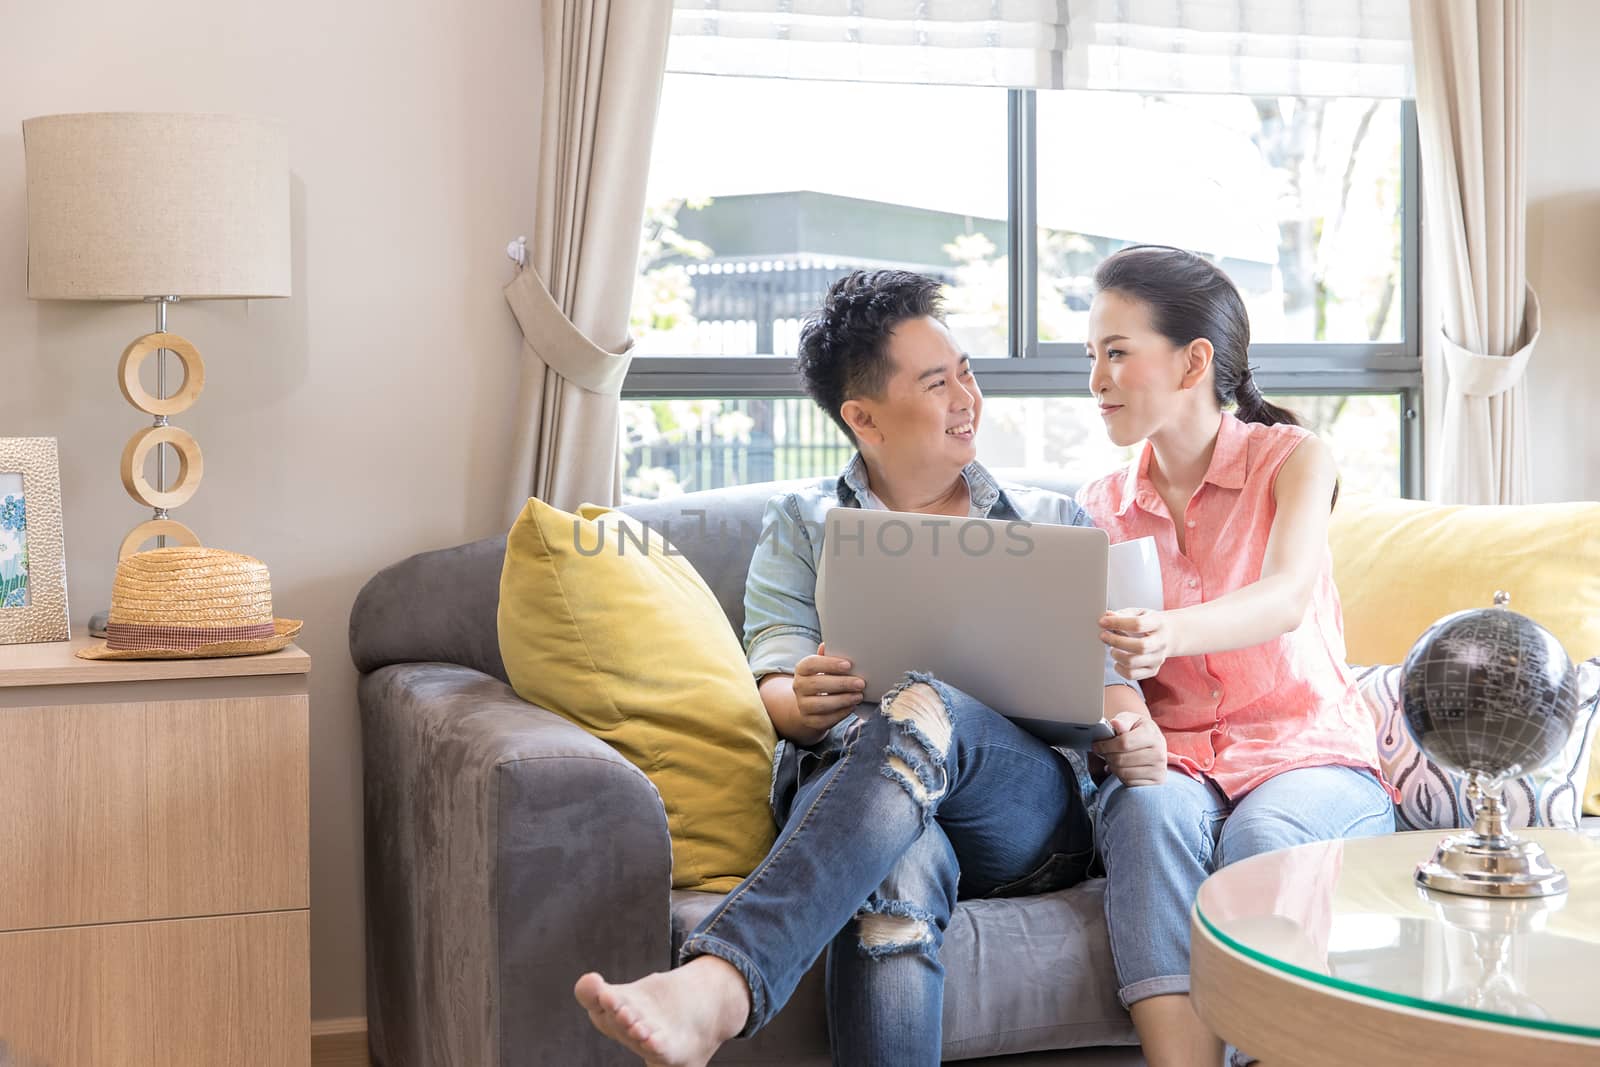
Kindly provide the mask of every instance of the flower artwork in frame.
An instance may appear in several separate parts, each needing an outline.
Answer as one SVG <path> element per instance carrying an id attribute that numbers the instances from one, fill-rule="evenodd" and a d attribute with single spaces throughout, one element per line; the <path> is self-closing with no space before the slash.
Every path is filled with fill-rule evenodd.
<path id="1" fill-rule="evenodd" d="M 26 500 L 22 472 L 0 471 L 0 609 L 24 608 L 27 604 L 28 563 L 26 529 Z"/>
<path id="2" fill-rule="evenodd" d="M 52 438 L 0 438 L 0 644 L 63 640 L 70 638 L 61 513 L 61 492 L 56 441 Z"/>

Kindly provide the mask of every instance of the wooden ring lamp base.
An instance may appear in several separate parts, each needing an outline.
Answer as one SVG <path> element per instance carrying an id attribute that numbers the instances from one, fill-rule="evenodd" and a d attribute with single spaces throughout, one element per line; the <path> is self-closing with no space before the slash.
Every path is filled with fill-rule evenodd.
<path id="1" fill-rule="evenodd" d="M 138 525 L 125 536 L 119 550 L 119 560 L 137 551 L 151 538 L 170 538 L 183 545 L 199 547 L 200 541 L 190 528 L 165 516 L 165 510 L 178 507 L 192 499 L 204 474 L 203 454 L 195 438 L 183 429 L 165 424 L 166 417 L 185 411 L 195 403 L 204 387 L 205 367 L 199 352 L 191 342 L 176 334 L 160 331 L 141 336 L 128 345 L 120 360 L 118 374 L 121 391 L 132 407 L 156 417 L 156 424 L 136 432 L 126 444 L 121 461 L 121 476 L 125 489 L 134 500 L 154 509 L 157 516 Z M 140 369 L 147 358 L 163 349 L 175 354 L 183 368 L 183 381 L 171 396 L 160 398 L 147 391 L 140 380 Z M 171 486 L 153 486 L 143 473 L 148 456 L 163 443 L 171 446 L 179 458 L 178 480 Z"/>

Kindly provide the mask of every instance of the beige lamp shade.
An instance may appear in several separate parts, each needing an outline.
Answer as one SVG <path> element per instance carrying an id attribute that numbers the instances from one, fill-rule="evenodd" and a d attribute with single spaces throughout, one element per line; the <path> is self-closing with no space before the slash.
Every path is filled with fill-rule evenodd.
<path id="1" fill-rule="evenodd" d="M 35 299 L 134 300 L 150 296 L 177 296 L 187 299 L 288 297 L 291 293 L 288 147 L 285 127 L 277 121 L 228 115 L 132 113 L 90 113 L 47 116 L 23 120 L 28 220 L 28 295 Z"/>

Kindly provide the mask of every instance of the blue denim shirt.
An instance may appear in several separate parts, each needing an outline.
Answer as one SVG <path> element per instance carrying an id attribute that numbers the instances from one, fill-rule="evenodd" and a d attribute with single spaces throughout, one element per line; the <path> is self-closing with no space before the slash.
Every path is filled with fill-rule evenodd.
<path id="1" fill-rule="evenodd" d="M 858 452 L 837 479 L 819 481 L 816 485 L 773 497 L 765 507 L 761 538 L 750 566 L 745 593 L 744 647 L 756 681 L 772 673 L 792 674 L 798 661 L 817 652 L 821 631 L 815 596 L 826 512 L 838 506 L 888 510 L 869 488 L 865 464 Z M 1057 525 L 1094 526 L 1089 514 L 1070 498 L 1051 491 L 1008 484 L 1003 486 L 976 460 L 961 471 L 969 490 L 971 517 Z M 1105 663 L 1106 685 L 1123 684 L 1139 688 L 1116 673 L 1108 651 Z"/>

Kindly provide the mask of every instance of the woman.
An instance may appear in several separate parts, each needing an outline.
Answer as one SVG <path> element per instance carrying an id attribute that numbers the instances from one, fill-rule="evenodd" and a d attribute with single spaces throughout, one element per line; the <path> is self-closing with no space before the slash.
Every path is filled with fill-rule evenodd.
<path id="1" fill-rule="evenodd" d="M 1091 385 L 1111 440 L 1122 446 L 1145 441 L 1135 463 L 1084 488 L 1079 500 L 1114 542 L 1153 535 L 1163 570 L 1165 611 L 1113 610 L 1102 619 L 1102 635 L 1122 675 L 1142 683 L 1150 710 L 1166 738 L 1170 773 L 1160 785 L 1130 790 L 1111 780 L 1101 795 L 1097 832 L 1109 879 L 1105 900 L 1120 988 L 1152 1066 L 1219 1063 L 1221 1045 L 1192 1011 L 1188 996 L 1188 912 L 1203 878 L 1219 867 L 1253 854 L 1311 841 L 1392 831 L 1392 794 L 1380 775 L 1374 732 L 1344 660 L 1342 621 L 1327 542 L 1330 506 L 1337 496 L 1337 473 L 1328 448 L 1285 411 L 1264 401 L 1248 367 L 1249 325 L 1243 302 L 1228 276 L 1202 257 L 1173 248 L 1138 246 L 1115 253 L 1098 268 L 1090 322 Z"/>

